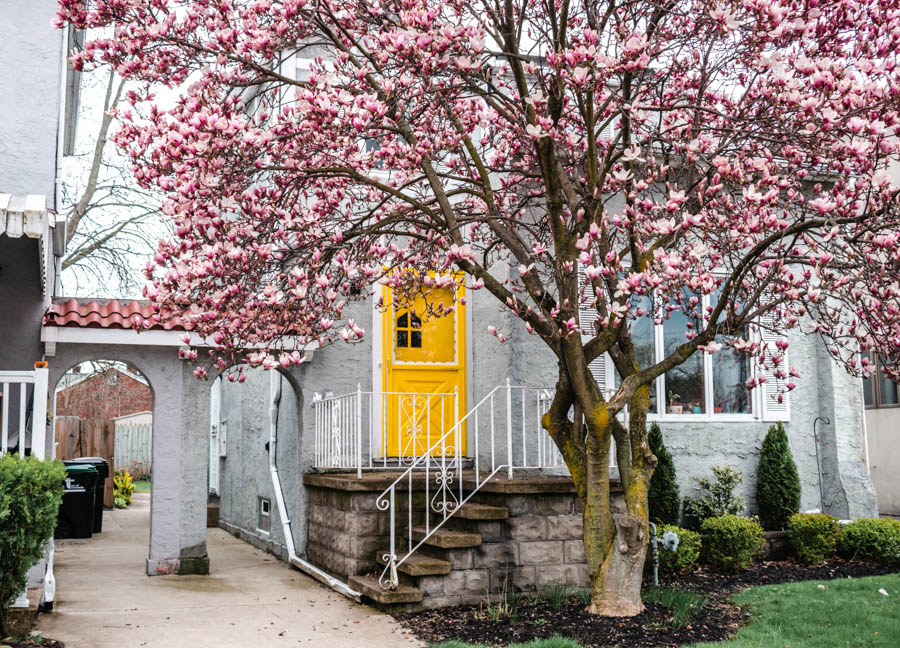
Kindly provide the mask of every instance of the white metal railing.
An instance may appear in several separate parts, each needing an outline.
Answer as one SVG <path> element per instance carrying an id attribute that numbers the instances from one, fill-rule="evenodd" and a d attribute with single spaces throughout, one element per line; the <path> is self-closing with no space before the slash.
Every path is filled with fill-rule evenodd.
<path id="1" fill-rule="evenodd" d="M 354 469 L 360 477 L 363 470 L 403 470 L 428 452 L 431 443 L 459 421 L 459 401 L 456 392 L 441 393 L 364 392 L 359 387 L 355 393 L 338 396 L 314 399 L 315 431 L 315 446 L 314 467 L 321 469 Z M 390 428 L 395 431 L 393 435 L 384 433 Z"/>
<path id="2" fill-rule="evenodd" d="M 506 385 L 495 387 L 464 415 L 460 416 L 457 393 L 364 392 L 359 387 L 354 394 L 314 398 L 315 424 L 315 466 L 319 469 L 355 470 L 360 478 L 364 470 L 403 471 L 376 499 L 377 508 L 389 514 L 389 551 L 381 557 L 386 566 L 380 578 L 382 586 L 393 589 L 398 583 L 397 569 L 489 481 L 504 470 L 510 479 L 516 469 L 566 469 L 556 444 L 541 426 L 541 418 L 549 409 L 554 394 L 553 389 L 513 386 L 508 379 Z M 615 465 L 615 449 L 611 449 L 611 465 Z"/>
<path id="3" fill-rule="evenodd" d="M 31 371 L 0 371 L 0 457 L 9 451 L 11 440 L 16 440 L 13 447 L 17 446 L 19 456 L 25 457 L 26 445 L 30 445 L 32 454 L 41 459 L 45 458 L 46 452 L 48 369 L 38 368 Z"/>
<path id="4" fill-rule="evenodd" d="M 533 468 L 550 468 L 562 465 L 562 459 L 552 440 L 541 427 L 540 419 L 549 408 L 552 398 L 552 390 L 514 386 L 507 380 L 507 385 L 495 387 L 415 460 L 376 499 L 376 508 L 389 513 L 389 551 L 381 557 L 385 565 L 379 581 L 385 589 L 395 589 L 398 584 L 397 569 L 427 541 L 490 480 L 504 470 L 511 479 L 514 469 Z M 461 450 L 464 436 L 468 438 L 471 469 L 465 471 Z M 406 546 L 402 555 L 398 553 L 398 541 Z M 425 496 L 421 499 L 415 494 L 416 489 Z M 405 503 L 405 511 L 398 510 Z"/>

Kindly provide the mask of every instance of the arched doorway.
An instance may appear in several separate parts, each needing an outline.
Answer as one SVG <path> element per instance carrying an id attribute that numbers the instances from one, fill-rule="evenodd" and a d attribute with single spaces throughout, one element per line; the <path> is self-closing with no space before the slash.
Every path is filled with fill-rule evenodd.
<path id="1" fill-rule="evenodd" d="M 148 537 L 152 463 L 153 391 L 149 380 L 132 364 L 108 358 L 97 358 L 71 366 L 58 380 L 53 388 L 53 404 L 54 455 L 57 459 L 70 460 L 88 457 L 97 457 L 105 460 L 108 471 L 103 488 L 103 506 L 108 512 L 114 507 L 123 509 L 135 504 L 136 508 L 146 509 L 146 533 Z M 114 482 L 117 478 L 125 487 L 115 493 Z M 64 523 L 58 531 L 61 537 L 66 537 L 66 527 Z M 99 532 L 103 526 L 97 521 L 93 527 Z M 128 486 L 134 486 L 134 494 Z"/>
<path id="2" fill-rule="evenodd" d="M 183 345 L 184 327 L 178 322 L 154 322 L 152 308 L 145 302 L 110 300 L 86 300 L 54 298 L 41 330 L 45 358 L 49 366 L 49 385 L 53 386 L 73 366 L 99 359 L 109 359 L 135 368 L 148 381 L 153 393 L 152 418 L 152 487 L 150 497 L 150 528 L 145 570 L 148 575 L 167 574 L 207 574 L 209 569 L 206 541 L 206 479 L 209 384 L 194 378 L 194 368 L 180 360 L 178 351 Z M 143 324 L 140 333 L 132 327 Z"/>

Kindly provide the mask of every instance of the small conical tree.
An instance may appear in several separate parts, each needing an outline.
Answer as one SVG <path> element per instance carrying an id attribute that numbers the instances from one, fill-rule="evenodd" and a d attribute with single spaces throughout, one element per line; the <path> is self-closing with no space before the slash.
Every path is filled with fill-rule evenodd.
<path id="1" fill-rule="evenodd" d="M 799 510 L 800 504 L 801 488 L 796 466 L 789 448 L 787 434 L 781 422 L 769 428 L 761 449 L 757 474 L 756 499 L 760 521 L 764 528 L 770 530 L 779 530 L 785 528 L 788 518 Z"/>
<path id="2" fill-rule="evenodd" d="M 658 462 L 652 476 L 648 495 L 650 520 L 672 525 L 679 525 L 680 499 L 674 464 L 671 456 L 664 444 L 663 437 L 658 424 L 654 422 L 651 426 L 648 433 L 648 442 L 652 451 L 657 458 Z"/>

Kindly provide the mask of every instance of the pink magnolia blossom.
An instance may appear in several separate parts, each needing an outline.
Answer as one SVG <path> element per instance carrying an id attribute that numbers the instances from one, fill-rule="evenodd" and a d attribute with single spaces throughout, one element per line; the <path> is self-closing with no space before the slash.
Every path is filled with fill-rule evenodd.
<path id="1" fill-rule="evenodd" d="M 445 293 L 459 281 L 491 294 L 560 360 L 560 412 L 578 400 L 585 412 L 597 410 L 587 362 L 609 351 L 624 378 L 605 404 L 611 416 L 632 404 L 638 389 L 668 370 L 660 363 L 638 368 L 629 331 L 636 320 L 685 313 L 691 321 L 678 357 L 727 343 L 730 350 L 755 358 L 771 375 L 749 379 L 750 389 L 770 378 L 782 396 L 797 375 L 785 367 L 785 341 L 743 340 L 744 331 L 762 322 L 778 334 L 795 329 L 819 336 L 828 352 L 854 374 L 867 371 L 858 351 L 874 350 L 884 358 L 885 375 L 900 379 L 900 202 L 889 172 L 900 160 L 900 0 L 774 0 L 599 3 L 514 3 L 510 14 L 483 0 L 281 0 L 60 0 L 56 22 L 98 35 L 71 58 L 77 69 L 108 65 L 137 86 L 112 138 L 132 162 L 136 181 L 163 193 L 162 215 L 172 221 L 174 237 L 161 242 L 147 274 L 157 322 L 180 316 L 200 338 L 216 340 L 215 356 L 228 359 L 243 348 L 263 348 L 250 363 L 276 367 L 288 343 L 358 342 L 364 332 L 347 321 L 348 302 L 374 298 L 379 306 L 401 307 L 423 297 L 430 317 L 455 312 Z M 166 109 L 155 104 L 152 92 L 161 85 L 177 90 L 178 101 Z M 302 74 L 282 64 L 294 55 L 305 60 Z M 393 305 L 382 302 L 382 286 L 389 287 Z M 579 286 L 579 267 L 590 281 Z M 507 340 L 492 324 L 489 334 Z"/>

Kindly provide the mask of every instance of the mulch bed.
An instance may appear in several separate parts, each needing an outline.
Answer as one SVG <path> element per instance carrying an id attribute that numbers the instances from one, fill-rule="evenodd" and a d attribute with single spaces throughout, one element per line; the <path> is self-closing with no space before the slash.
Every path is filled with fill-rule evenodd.
<path id="1" fill-rule="evenodd" d="M 810 567 L 791 562 L 765 562 L 738 573 L 722 573 L 699 567 L 685 574 L 661 576 L 661 585 L 690 590 L 709 596 L 707 603 L 685 627 L 674 629 L 667 610 L 658 604 L 646 604 L 643 614 L 628 618 L 605 618 L 588 615 L 577 597 L 555 609 L 545 600 L 521 602 L 515 624 L 507 618 L 492 621 L 486 612 L 486 606 L 470 606 L 446 608 L 395 615 L 399 622 L 413 634 L 427 643 L 455 640 L 476 644 L 501 646 L 559 635 L 576 640 L 587 646 L 672 647 L 699 641 L 722 641 L 733 635 L 746 619 L 741 608 L 728 602 L 733 593 L 748 587 L 771 584 L 887 574 L 897 570 L 875 564 L 835 559 L 824 564 Z"/>
<path id="2" fill-rule="evenodd" d="M 19 639 L 11 639 L 13 638 L 0 639 L 0 648 L 4 648 L 8 646 L 10 648 L 65 648 L 64 643 L 55 640 L 36 636 Z"/>

